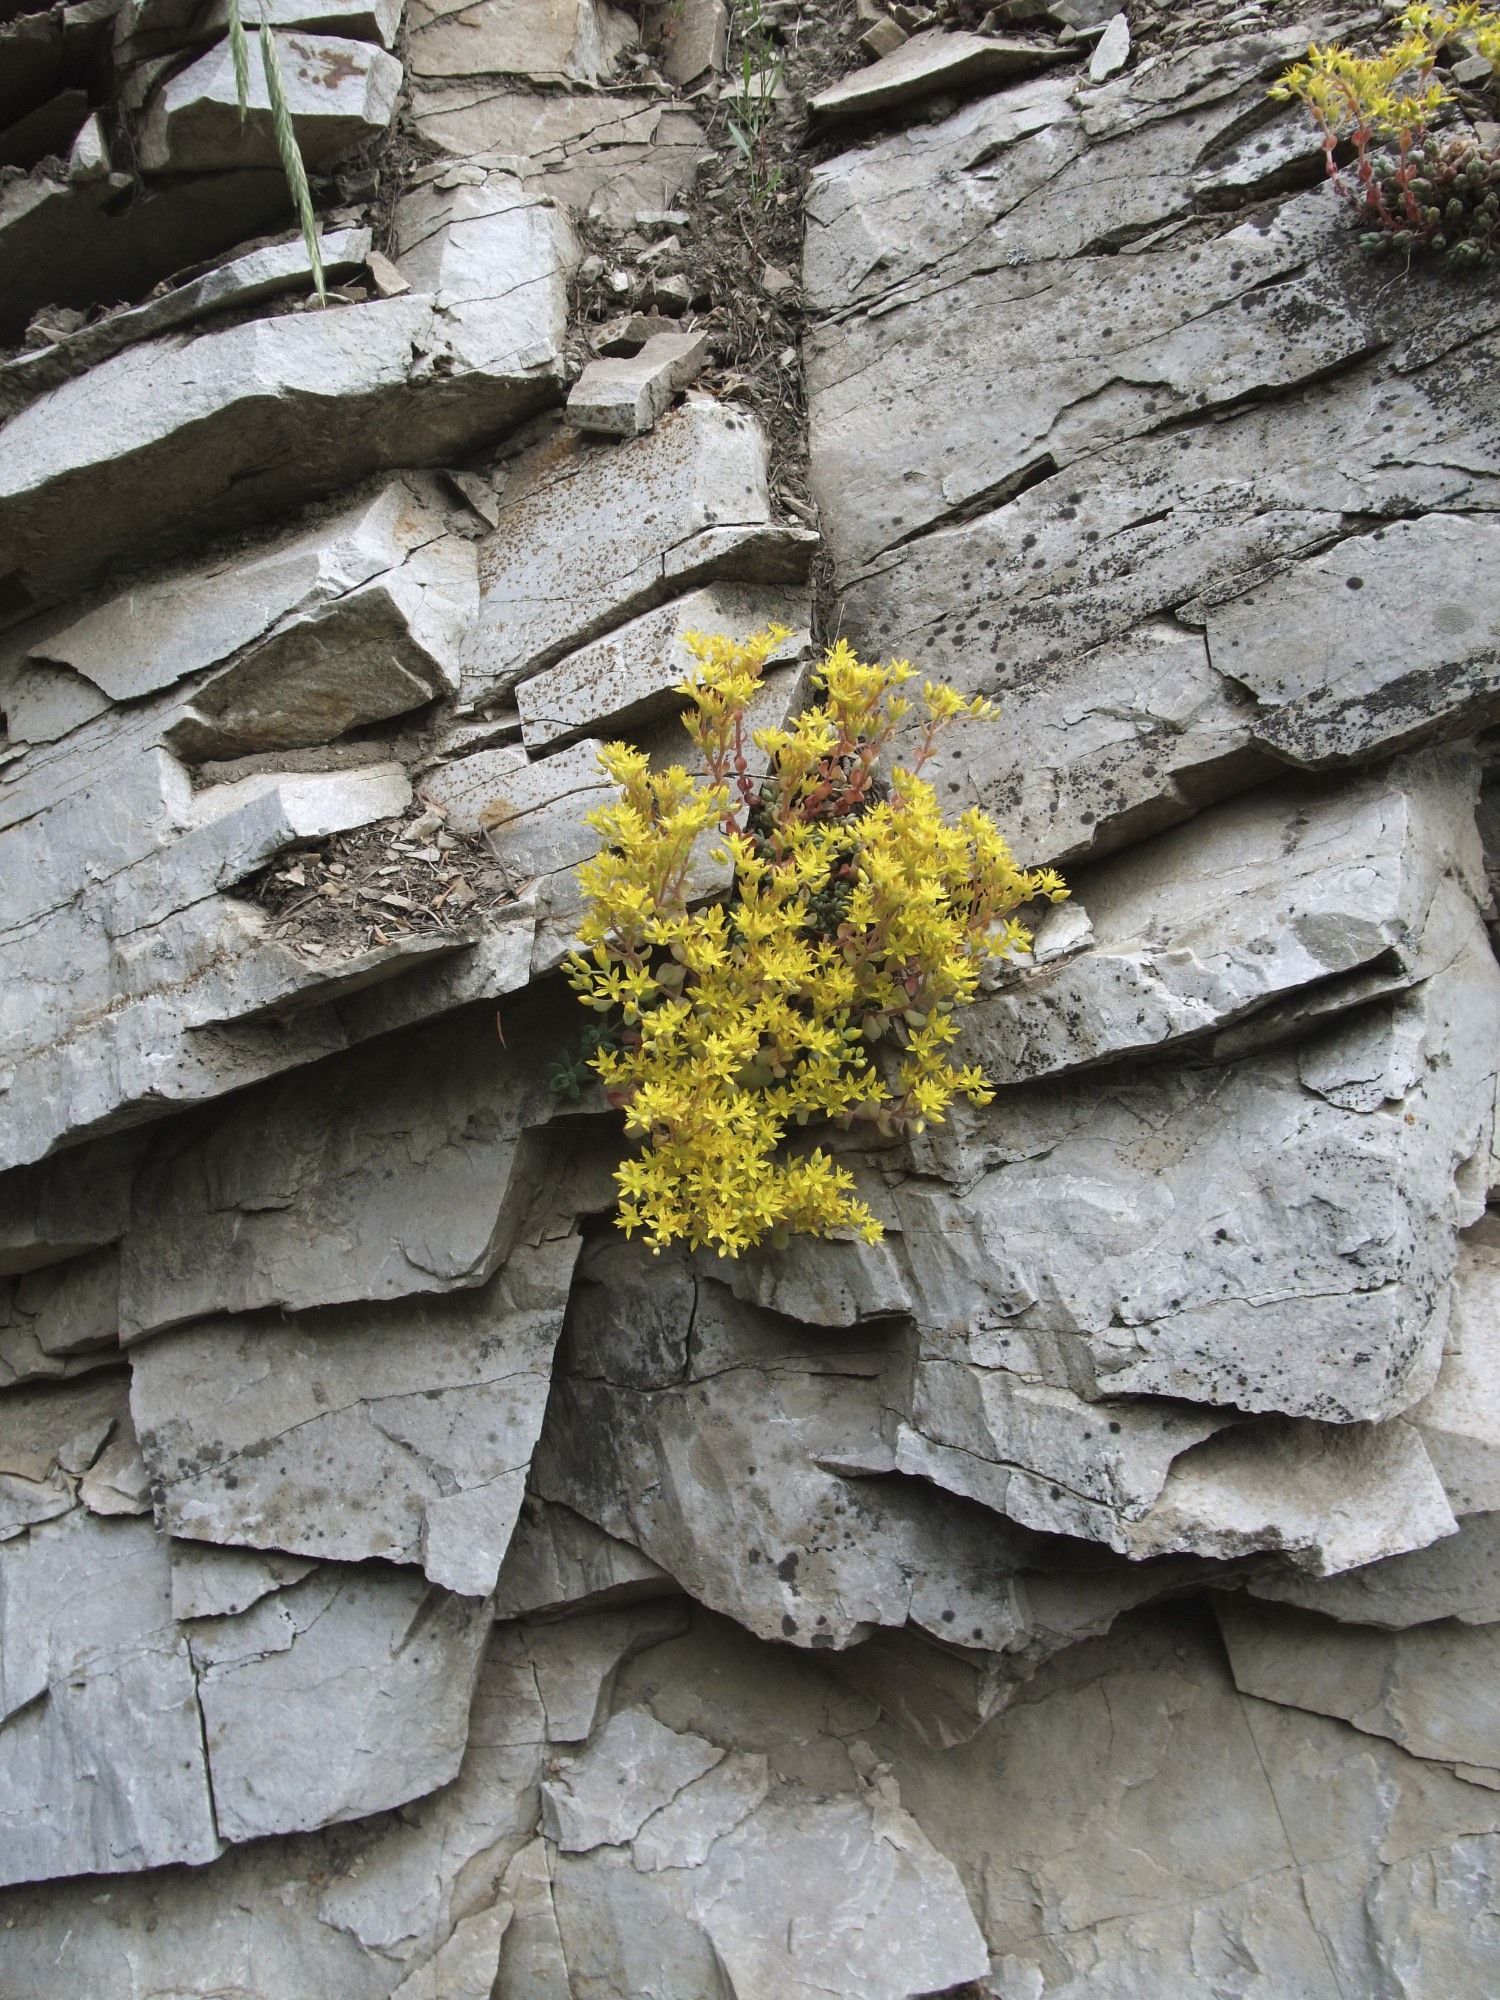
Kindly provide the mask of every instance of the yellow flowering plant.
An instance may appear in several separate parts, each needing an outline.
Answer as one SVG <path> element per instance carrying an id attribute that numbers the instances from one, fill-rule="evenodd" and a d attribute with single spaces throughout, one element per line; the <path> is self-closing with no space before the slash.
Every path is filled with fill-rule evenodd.
<path id="1" fill-rule="evenodd" d="M 774 627 L 743 641 L 695 634 L 688 642 L 698 669 L 679 689 L 702 770 L 652 770 L 644 752 L 619 742 L 600 747 L 599 760 L 621 795 L 589 816 L 602 848 L 578 870 L 586 907 L 567 973 L 583 1004 L 608 1023 L 587 1059 L 640 1149 L 617 1170 L 620 1227 L 642 1231 L 653 1252 L 679 1239 L 731 1257 L 770 1238 L 847 1229 L 874 1243 L 882 1226 L 855 1193 L 853 1176 L 820 1148 L 788 1141 L 795 1127 L 869 1120 L 886 1135 L 941 1119 L 957 1096 L 983 1105 L 992 1095 L 980 1070 L 952 1062 L 956 1010 L 976 997 L 982 963 L 1027 949 L 1031 937 L 1014 913 L 1029 900 L 1068 895 L 1055 871 L 1019 869 L 997 827 L 975 808 L 948 822 L 921 771 L 952 724 L 994 715 L 990 703 L 928 680 L 915 695 L 910 663 L 866 664 L 839 641 L 814 673 L 814 702 L 787 727 L 750 731 L 746 717 L 766 659 L 787 632 Z M 882 779 L 880 760 L 909 716 L 916 737 L 909 762 Z M 727 889 L 704 901 L 694 873 L 706 842 Z"/>
<path id="2" fill-rule="evenodd" d="M 1471 0 L 1417 0 L 1397 18 L 1391 43 L 1365 56 L 1340 45 L 1312 46 L 1306 59 L 1286 71 L 1270 94 L 1280 101 L 1302 101 L 1321 134 L 1328 177 L 1367 227 L 1365 242 L 1371 249 L 1434 250 L 1458 264 L 1484 262 L 1500 247 L 1500 157 L 1469 131 L 1434 132 L 1433 125 L 1455 102 L 1452 91 L 1436 72 L 1444 49 L 1456 44 L 1492 62 L 1500 62 L 1500 14 Z"/>

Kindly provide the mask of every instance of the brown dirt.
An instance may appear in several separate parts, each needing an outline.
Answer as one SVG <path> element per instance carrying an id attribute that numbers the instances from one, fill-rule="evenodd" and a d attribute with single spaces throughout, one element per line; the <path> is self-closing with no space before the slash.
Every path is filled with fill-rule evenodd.
<path id="1" fill-rule="evenodd" d="M 439 811 L 416 804 L 406 816 L 284 850 L 275 862 L 245 883 L 239 893 L 268 913 L 274 937 L 311 957 L 344 956 L 414 935 L 468 935 L 477 920 L 515 900 L 515 887 L 481 839 L 446 834 Z"/>

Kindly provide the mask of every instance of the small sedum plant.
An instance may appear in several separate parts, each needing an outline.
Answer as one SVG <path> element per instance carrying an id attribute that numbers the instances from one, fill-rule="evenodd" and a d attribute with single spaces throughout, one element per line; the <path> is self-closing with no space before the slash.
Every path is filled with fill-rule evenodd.
<path id="1" fill-rule="evenodd" d="M 1288 70 L 1270 94 L 1281 101 L 1301 100 L 1321 132 L 1328 176 L 1366 226 L 1366 247 L 1378 250 L 1433 250 L 1459 265 L 1484 262 L 1500 248 L 1500 154 L 1468 131 L 1434 133 L 1433 124 L 1453 102 L 1450 90 L 1435 74 L 1444 47 L 1456 44 L 1500 64 L 1500 14 L 1469 0 L 1437 4 L 1419 0 L 1398 17 L 1392 43 L 1368 56 L 1341 46 L 1313 46 L 1306 60 Z M 1353 153 L 1347 165 L 1338 156 L 1345 146 Z"/>
<path id="2" fill-rule="evenodd" d="M 590 815 L 602 850 L 579 870 L 587 905 L 568 976 L 584 1004 L 608 1024 L 587 1060 L 640 1149 L 617 1170 L 620 1227 L 642 1231 L 653 1252 L 679 1239 L 732 1257 L 766 1240 L 845 1229 L 877 1242 L 882 1226 L 854 1192 L 853 1176 L 816 1146 L 784 1144 L 794 1127 L 868 1120 L 886 1135 L 941 1119 L 957 1096 L 984 1105 L 993 1096 L 978 1068 L 954 1065 L 955 1011 L 976 996 L 982 963 L 1027 949 L 1031 938 L 1014 913 L 1036 896 L 1058 901 L 1069 893 L 1055 871 L 1018 869 L 997 827 L 978 809 L 948 823 L 921 772 L 945 729 L 994 714 L 990 704 L 928 681 L 914 698 L 909 663 L 863 664 L 843 641 L 831 648 L 814 678 L 815 701 L 789 727 L 750 731 L 746 718 L 766 659 L 786 633 L 776 627 L 744 641 L 694 635 L 688 642 L 699 668 L 679 690 L 689 704 L 684 723 L 705 775 L 677 766 L 654 773 L 642 751 L 616 742 L 598 754 L 621 797 Z M 909 715 L 916 723 L 914 754 L 883 783 L 877 762 Z M 695 906 L 703 846 L 731 878 L 728 891 Z M 751 771 L 752 743 L 765 774 Z"/>

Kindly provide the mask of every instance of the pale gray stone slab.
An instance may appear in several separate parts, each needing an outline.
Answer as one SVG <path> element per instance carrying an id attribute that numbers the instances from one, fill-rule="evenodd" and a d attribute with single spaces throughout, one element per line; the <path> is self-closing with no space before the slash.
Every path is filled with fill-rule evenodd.
<path id="1" fill-rule="evenodd" d="M 218 1832 L 229 1842 L 316 1828 L 392 1808 L 447 1783 L 459 1769 L 467 1734 L 470 1699 L 491 1612 L 485 1600 L 442 1592 L 410 1569 L 321 1565 L 309 1578 L 258 1601 L 238 1618 L 195 1620 L 189 1632 Z"/>
<path id="2" fill-rule="evenodd" d="M 937 1635 L 964 1634 L 963 1642 L 1002 1651 L 1024 1635 L 1010 1578 L 1023 1559 L 1027 1537 L 911 1481 L 845 1477 L 835 1468 L 853 1460 L 860 1471 L 891 1469 L 893 1460 L 881 1441 L 883 1345 L 802 1328 L 734 1300 L 722 1287 L 619 1241 L 592 1246 L 579 1274 L 551 1407 L 533 1466 L 533 1488 L 635 1547 L 695 1597 L 765 1637 L 815 1649 L 854 1644 L 877 1625 L 920 1624 Z"/>
<path id="3" fill-rule="evenodd" d="M 547 1100 L 545 1080 L 519 1019 L 508 1016 L 509 1053 L 497 1044 L 493 1009 L 349 1054 L 312 1095 L 303 1079 L 287 1078 L 244 1098 L 189 1140 L 167 1148 L 137 1182 L 137 1223 L 121 1250 L 121 1329 L 126 1340 L 209 1315 L 392 1299 L 482 1285 L 505 1259 L 529 1209 L 547 1195 L 524 1131 Z"/>
<path id="4" fill-rule="evenodd" d="M 391 2000 L 491 2000 L 498 1974 L 503 1940 L 515 1910 L 508 1902 L 500 1902 L 461 1920 L 435 1955 L 394 1988 Z"/>
<path id="5" fill-rule="evenodd" d="M 0 1683 L 6 1720 L 0 1731 L 0 1878 L 7 1882 L 154 1868 L 170 1862 L 202 1863 L 220 1852 L 208 1786 L 199 1713 L 187 1644 L 172 1619 L 166 1544 L 146 1520 L 100 1520 L 82 1509 L 0 1547 Z"/>
<path id="6" fill-rule="evenodd" d="M 706 1860 L 715 1841 L 731 1833 L 767 1799 L 770 1773 L 766 1756 L 732 1752 L 650 1815 L 631 1841 L 633 1866 L 647 1874 L 670 1868 L 697 1868 Z"/>
<path id="7" fill-rule="evenodd" d="M 1364 1733 L 1387 1737 L 1412 1755 L 1489 1772 L 1491 1784 L 1500 1783 L 1500 1713 L 1493 1698 L 1500 1629 L 1439 1621 L 1396 1632 L 1374 1632 L 1289 1609 L 1271 1609 L 1237 1597 L 1220 1599 L 1217 1612 L 1235 1682 L 1242 1693 L 1287 1706 L 1339 1717 Z"/>
<path id="8" fill-rule="evenodd" d="M 230 46 L 226 39 L 170 78 L 149 107 L 139 138 L 140 163 L 148 172 L 207 172 L 277 163 L 278 157 L 267 82 L 260 62 L 251 62 L 246 96 L 247 116 L 241 118 Z M 403 75 L 401 63 L 385 50 L 361 41 L 288 28 L 272 30 L 296 139 L 309 169 L 320 169 L 385 133 L 394 115 Z"/>
<path id="9" fill-rule="evenodd" d="M 684 331 L 653 335 L 633 356 L 596 359 L 588 363 L 569 392 L 565 409 L 568 420 L 579 430 L 628 437 L 649 431 L 672 402 L 673 397 L 696 377 L 709 355 L 709 341 L 705 334 Z"/>
<path id="10" fill-rule="evenodd" d="M 965 1018 L 965 1043 L 994 1085 L 1015 1083 L 1209 1034 L 1308 988 L 1319 1011 L 1332 1011 L 1331 985 L 1344 980 L 1351 1005 L 1408 982 L 1452 955 L 1447 934 L 1424 961 L 1422 942 L 1445 869 L 1477 883 L 1473 765 L 1468 759 L 1429 754 L 1359 783 L 1286 781 L 1207 812 L 1073 881 L 1091 928 L 1081 947 L 1011 973 L 1002 964 L 996 992 Z"/>
<path id="11" fill-rule="evenodd" d="M 377 42 L 387 50 L 393 46 L 403 13 L 403 0 L 244 0 L 242 15 L 247 27 L 258 27 L 263 18 L 274 28 L 297 29 Z M 227 31 L 229 15 L 227 0 L 214 0 L 200 20 L 204 30 Z"/>
<path id="12" fill-rule="evenodd" d="M 305 699 L 298 684 L 320 663 L 316 643 L 352 645 L 358 630 L 339 632 L 351 596 L 361 604 L 361 588 L 382 579 L 392 612 L 404 614 L 408 632 L 403 646 L 389 633 L 393 668 L 406 667 L 398 688 L 425 677 L 418 701 L 457 679 L 453 658 L 474 605 L 472 545 L 447 533 L 447 520 L 419 485 L 397 481 L 263 548 L 237 549 L 207 562 L 186 563 L 99 606 L 37 644 L 44 657 L 74 668 L 116 701 L 137 698 L 244 654 L 239 680 L 219 678 L 194 695 L 198 708 L 221 713 L 243 699 L 246 670 L 283 703 Z M 350 704 L 350 720 L 340 721 L 336 709 L 317 719 L 329 724 L 312 741 L 325 741 L 356 722 L 382 719 L 376 709 Z M 357 657 L 341 663 L 352 690 L 369 669 Z"/>
<path id="13" fill-rule="evenodd" d="M 298 1319 L 258 1316 L 210 1319 L 141 1344 L 132 1355 L 132 1401 L 155 1486 L 159 1522 L 173 1536 L 350 1562 L 369 1557 L 420 1565 L 432 1581 L 474 1597 L 491 1592 L 513 1530 L 546 1399 L 578 1239 L 564 1237 L 535 1249 L 522 1244 L 488 1286 L 450 1300 L 425 1300 Z M 329 1467 L 336 1465 L 345 1498 L 330 1507 Z"/>
<path id="14" fill-rule="evenodd" d="M 450 197 L 436 220 L 431 200 L 398 218 L 405 274 L 416 289 L 401 297 L 266 320 L 132 348 L 39 398 L 1 429 L 0 516 L 12 589 L 38 605 L 75 591 L 111 562 L 238 526 L 395 464 L 443 462 L 556 397 L 571 237 L 557 211 L 523 195 L 513 180 L 497 174 Z M 74 533 L 80 505 L 86 505 L 91 532 L 82 540 Z M 170 456 L 172 477 L 158 475 Z"/>
<path id="15" fill-rule="evenodd" d="M 9 414 L 37 395 L 131 345 L 229 308 L 240 310 L 286 294 L 313 288 L 311 263 L 301 238 L 245 253 L 130 310 L 113 313 L 40 350 L 27 350 L 0 365 L 0 413 Z M 357 276 L 370 252 L 372 241 L 369 229 L 331 230 L 318 239 L 326 284 L 338 284 Z"/>
<path id="16" fill-rule="evenodd" d="M 1050 43 L 1016 41 L 966 33 L 934 30 L 916 35 L 892 53 L 827 87 L 811 99 L 809 109 L 814 122 L 823 128 L 877 116 L 916 104 L 923 98 L 942 93 L 968 93 L 1008 79 L 1025 76 L 1061 59 L 1065 52 Z"/>
<path id="17" fill-rule="evenodd" d="M 1460 1518 L 1457 1532 L 1425 1548 L 1322 1579 L 1289 1570 L 1251 1575 L 1246 1586 L 1254 1596 L 1299 1607 L 1354 1624 L 1395 1630 L 1443 1619 L 1478 1625 L 1500 1625 L 1500 1513 L 1481 1513 Z"/>
<path id="18" fill-rule="evenodd" d="M 689 1607 L 679 1596 L 644 1605 L 576 1614 L 573 1606 L 564 1620 L 527 1625 L 523 1645 L 545 1717 L 547 1739 L 553 1744 L 578 1744 L 589 1740 L 606 1717 L 619 1669 L 638 1654 L 687 1630 Z"/>
<path id="19" fill-rule="evenodd" d="M 805 591 L 782 586 L 721 584 L 704 588 L 634 620 L 518 685 L 516 695 L 526 747 L 536 756 L 579 736 L 631 729 L 678 712 L 684 705 L 678 687 L 699 669 L 685 642 L 687 634 L 720 634 L 745 639 L 775 623 L 792 627 L 792 634 L 766 662 L 768 672 L 807 651 L 810 598 Z M 683 754 L 692 757 L 692 747 L 683 739 Z"/>
<path id="20" fill-rule="evenodd" d="M 676 1588 L 668 1574 L 629 1544 L 605 1533 L 571 1509 L 529 1494 L 523 1501 L 516 1528 L 500 1572 L 495 1599 L 497 1619 L 567 1610 L 569 1614 L 674 1592 Z"/>
<path id="21" fill-rule="evenodd" d="M 955 1191 L 928 1177 L 898 1186 L 892 1194 L 918 1315 L 935 1352 L 1098 1396 L 1148 1395 L 1344 1422 L 1383 1419 L 1408 1408 L 1431 1388 L 1442 1357 L 1447 1288 L 1457 1257 L 1457 1232 L 1479 1214 L 1478 1164 L 1489 1143 L 1500 983 L 1487 942 L 1473 932 L 1448 970 L 1304 1039 L 1299 1054 L 1034 1086 L 1024 1098 L 928 1131 L 915 1145 L 926 1175 L 947 1174 Z M 1360 1109 L 1338 1103 L 1352 1089 Z"/>
<path id="22" fill-rule="evenodd" d="M 725 1757 L 723 1749 L 696 1736 L 675 1733 L 641 1710 L 629 1709 L 613 1717 L 594 1744 L 578 1759 L 564 1764 L 555 1778 L 542 1785 L 542 1831 L 566 1853 L 583 1853 L 600 1846 L 623 1845 L 638 1833 L 648 1818 Z"/>
<path id="23" fill-rule="evenodd" d="M 499 77 L 416 78 L 412 81 L 412 116 L 422 136 L 447 153 L 464 160 L 491 157 L 511 161 L 527 187 L 621 232 L 633 228 L 636 214 L 675 207 L 692 179 L 705 142 L 701 125 L 686 109 L 653 95 L 613 87 L 608 94 L 539 92 Z"/>
<path id="24" fill-rule="evenodd" d="M 522 14 L 475 5 L 473 0 L 412 0 L 409 15 L 411 64 L 415 74 L 422 77 L 488 73 L 523 77 L 546 83 L 599 83 L 609 76 L 634 36 L 627 14 L 601 0 L 541 0 Z"/>
<path id="25" fill-rule="evenodd" d="M 1493 1226 L 1487 1217 L 1459 1250 L 1445 1353 L 1433 1391 L 1410 1412 L 1458 1515 L 1500 1510 L 1500 1248 L 1487 1238 Z"/>
<path id="26" fill-rule="evenodd" d="M 241 1548 L 223 1548 L 205 1543 L 173 1541 L 169 1545 L 172 1611 L 178 1620 L 239 1615 L 264 1596 L 299 1581 L 315 1567 L 311 1560 Z"/>
<path id="27" fill-rule="evenodd" d="M 672 596 L 674 578 L 697 561 L 692 538 L 714 530 L 718 539 L 705 547 L 724 551 L 720 574 L 733 575 L 734 529 L 768 530 L 770 522 L 765 439 L 753 417 L 730 406 L 692 397 L 643 438 L 614 446 L 561 432 L 514 463 L 502 498 L 500 526 L 480 543 L 481 614 L 463 676 L 465 700 L 487 699 L 623 620 Z"/>

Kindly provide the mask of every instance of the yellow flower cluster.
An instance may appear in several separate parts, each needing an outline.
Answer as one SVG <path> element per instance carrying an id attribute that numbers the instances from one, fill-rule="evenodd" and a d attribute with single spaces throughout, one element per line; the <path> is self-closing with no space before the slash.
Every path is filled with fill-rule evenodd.
<path id="1" fill-rule="evenodd" d="M 1461 40 L 1492 61 L 1500 60 L 1500 15 L 1471 0 L 1452 0 L 1452 4 L 1428 4 L 1428 0 L 1417 0 L 1396 21 L 1394 42 L 1366 57 L 1339 45 L 1313 46 L 1306 60 L 1289 68 L 1270 93 L 1280 101 L 1302 100 L 1331 144 L 1348 134 L 1365 139 L 1378 137 L 1408 144 L 1423 134 L 1435 113 L 1451 100 L 1447 88 L 1432 79 L 1439 52 L 1449 43 Z"/>
<path id="2" fill-rule="evenodd" d="M 703 769 L 652 771 L 643 753 L 615 742 L 598 753 L 621 796 L 589 816 L 603 844 L 579 872 L 587 906 L 568 974 L 583 1003 L 617 1025 L 590 1061 L 641 1150 L 617 1170 L 620 1226 L 643 1231 L 653 1251 L 679 1239 L 732 1257 L 770 1237 L 848 1229 L 878 1241 L 881 1225 L 854 1193 L 853 1177 L 818 1147 L 786 1143 L 792 1127 L 869 1117 L 886 1133 L 940 1119 L 957 1095 L 984 1104 L 991 1096 L 980 1070 L 951 1062 L 955 1009 L 975 997 L 982 962 L 1027 948 L 1031 938 L 1013 913 L 1029 899 L 1068 895 L 1054 871 L 1018 869 L 998 829 L 977 809 L 948 824 L 921 769 L 949 724 L 994 713 L 989 704 L 928 681 L 917 698 L 901 691 L 916 678 L 909 663 L 864 664 L 840 641 L 815 674 L 816 701 L 787 728 L 747 732 L 746 713 L 768 654 L 786 633 L 775 627 L 746 641 L 696 635 L 688 641 L 699 669 L 679 690 L 690 704 L 684 722 Z M 916 742 L 909 766 L 880 778 L 881 754 L 914 710 Z M 705 902 L 693 872 L 705 839 L 718 834 L 709 854 L 728 890 Z"/>

